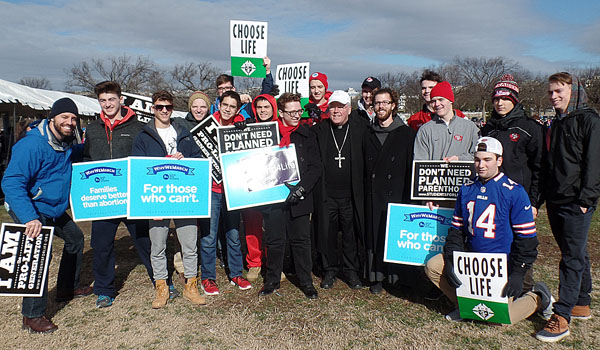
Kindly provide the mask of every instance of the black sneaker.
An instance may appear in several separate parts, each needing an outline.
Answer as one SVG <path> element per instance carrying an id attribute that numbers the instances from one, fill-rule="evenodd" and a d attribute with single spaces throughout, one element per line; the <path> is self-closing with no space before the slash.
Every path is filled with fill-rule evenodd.
<path id="1" fill-rule="evenodd" d="M 373 294 L 381 294 L 383 290 L 382 282 L 375 282 L 369 287 L 369 291 Z"/>

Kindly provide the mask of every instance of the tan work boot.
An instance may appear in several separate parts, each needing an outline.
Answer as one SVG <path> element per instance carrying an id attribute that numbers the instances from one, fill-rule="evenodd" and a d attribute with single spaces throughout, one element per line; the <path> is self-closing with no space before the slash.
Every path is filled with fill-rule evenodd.
<path id="1" fill-rule="evenodd" d="M 155 298 L 152 303 L 152 308 L 156 309 L 164 307 L 167 303 L 169 299 L 169 288 L 167 285 L 166 280 L 156 280 L 155 283 L 155 287 L 156 293 Z"/>
<path id="2" fill-rule="evenodd" d="M 197 305 L 206 305 L 206 300 L 205 296 L 201 295 L 199 292 L 197 284 L 197 277 L 192 278 L 188 278 L 186 283 L 184 287 L 183 296 L 186 299 Z"/>
<path id="3" fill-rule="evenodd" d="M 248 272 L 246 276 L 246 279 L 251 282 L 256 282 L 259 276 L 261 271 L 261 267 L 251 267 Z"/>
<path id="4" fill-rule="evenodd" d="M 571 318 L 579 319 L 584 320 L 590 319 L 592 317 L 591 312 L 590 306 L 588 305 L 581 306 L 579 305 L 575 305 L 571 312 Z"/>

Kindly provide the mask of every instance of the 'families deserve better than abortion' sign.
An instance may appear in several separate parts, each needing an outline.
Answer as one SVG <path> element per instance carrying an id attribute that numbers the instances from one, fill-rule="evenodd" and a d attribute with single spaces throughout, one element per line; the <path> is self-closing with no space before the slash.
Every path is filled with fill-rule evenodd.
<path id="1" fill-rule="evenodd" d="M 140 157 L 129 157 L 129 178 L 128 187 L 130 196 L 127 209 L 127 216 L 132 219 L 179 218 L 206 218 L 210 216 L 211 167 L 209 159 L 197 159 L 187 158 L 179 160 L 172 158 Z"/>
<path id="2" fill-rule="evenodd" d="M 268 22 L 262 22 L 248 21 L 230 20 L 230 38 L 231 60 L 231 72 L 232 76 L 237 76 L 261 78 L 266 77 L 266 70 L 263 64 L 263 59 L 267 54 L 267 44 Z"/>
<path id="3" fill-rule="evenodd" d="M 439 208 L 432 210 L 425 206 L 399 204 L 389 203 L 384 251 L 384 261 L 392 263 L 415 265 L 423 266 L 430 258 L 442 252 L 451 223 L 453 209 Z"/>
<path id="4" fill-rule="evenodd" d="M 105 219 L 124 217 L 127 215 L 127 204 L 128 194 L 127 190 L 128 168 L 128 162 L 127 158 L 111 160 L 88 162 L 73 164 L 71 183 L 70 202 L 74 221 Z"/>

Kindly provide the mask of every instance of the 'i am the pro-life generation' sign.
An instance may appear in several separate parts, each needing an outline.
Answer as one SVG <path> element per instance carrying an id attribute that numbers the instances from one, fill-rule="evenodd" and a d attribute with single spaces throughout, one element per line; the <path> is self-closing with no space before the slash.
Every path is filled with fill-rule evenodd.
<path id="1" fill-rule="evenodd" d="M 266 76 L 266 70 L 263 64 L 263 59 L 267 54 L 267 42 L 268 22 L 243 21 L 237 20 L 230 20 L 231 70 L 232 76 L 237 76 L 263 78 Z"/>
<path id="2" fill-rule="evenodd" d="M 11 224 L 3 223 L 1 227 L 0 236 L 0 295 L 9 296 L 19 296 L 38 297 L 42 296 L 45 284 L 47 280 L 48 267 L 52 242 L 54 227 L 43 226 L 40 234 L 35 238 L 30 238 L 25 235 L 26 226 L 19 224 Z"/>
<path id="3" fill-rule="evenodd" d="M 219 185 L 222 181 L 222 173 L 219 155 L 217 131 L 220 125 L 218 123 L 212 115 L 211 115 L 206 118 L 190 131 L 192 138 L 200 149 L 203 158 L 210 159 L 212 168 L 211 172 L 212 174 L 212 179 Z"/>
<path id="4" fill-rule="evenodd" d="M 511 324 L 508 307 L 508 298 L 500 296 L 508 280 L 507 263 L 507 255 L 503 253 L 482 253 L 460 252 L 455 251 L 453 255 L 454 267 L 454 272 L 462 283 L 456 290 L 461 318 L 472 319 L 494 323 Z"/>

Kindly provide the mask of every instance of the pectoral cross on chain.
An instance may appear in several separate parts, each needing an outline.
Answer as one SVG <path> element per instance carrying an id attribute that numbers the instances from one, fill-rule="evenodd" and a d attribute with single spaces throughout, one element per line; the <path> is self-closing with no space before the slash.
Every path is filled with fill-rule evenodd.
<path id="1" fill-rule="evenodd" d="M 338 156 L 333 158 L 338 161 L 338 167 L 341 168 L 342 168 L 342 160 L 345 160 L 346 158 L 341 156 L 341 153 L 338 153 Z"/>

